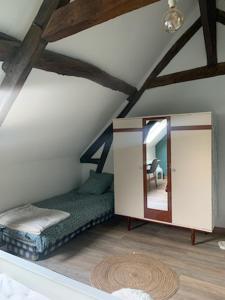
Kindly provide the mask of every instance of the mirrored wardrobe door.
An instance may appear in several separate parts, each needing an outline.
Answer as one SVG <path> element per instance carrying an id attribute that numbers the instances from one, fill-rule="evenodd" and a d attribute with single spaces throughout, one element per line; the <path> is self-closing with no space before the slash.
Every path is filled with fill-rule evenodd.
<path id="1" fill-rule="evenodd" d="M 143 160 L 144 169 L 143 167 L 144 185 L 144 217 L 147 218 L 168 222 L 172 222 L 171 218 L 172 214 L 171 209 L 171 184 L 170 163 L 171 159 L 170 128 L 170 117 L 156 117 L 148 118 L 143 119 Z"/>

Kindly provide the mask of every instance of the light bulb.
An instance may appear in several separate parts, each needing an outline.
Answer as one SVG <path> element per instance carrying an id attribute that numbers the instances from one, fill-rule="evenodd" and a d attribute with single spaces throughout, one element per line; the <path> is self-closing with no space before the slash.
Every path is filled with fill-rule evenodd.
<path id="1" fill-rule="evenodd" d="M 184 16 L 182 12 L 174 6 L 170 6 L 169 10 L 166 12 L 163 18 L 163 25 L 166 32 L 168 32 L 172 33 L 178 30 L 183 25 L 184 21 Z"/>

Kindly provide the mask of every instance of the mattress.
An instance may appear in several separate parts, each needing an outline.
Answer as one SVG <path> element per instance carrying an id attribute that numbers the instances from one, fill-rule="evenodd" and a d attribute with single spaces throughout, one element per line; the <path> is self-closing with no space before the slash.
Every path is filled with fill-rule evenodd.
<path id="1" fill-rule="evenodd" d="M 98 223 L 100 223 L 108 219 L 112 216 L 114 208 L 114 194 L 111 192 L 105 193 L 101 195 L 79 194 L 75 191 L 46 200 L 33 204 L 39 207 L 44 208 L 61 210 L 70 213 L 70 217 L 67 219 L 49 228 L 48 228 L 39 235 L 32 234 L 18 231 L 7 228 L 3 229 L 3 241 L 8 245 L 8 250 L 16 254 L 35 260 L 40 258 L 39 254 L 46 255 L 53 251 L 56 248 L 67 242 L 76 235 L 82 231 Z"/>
<path id="2" fill-rule="evenodd" d="M 8 276 L 9 275 L 4 274 L 0 274 L 0 299 L 3 300 L 11 299 L 18 300 L 50 300 L 50 299 L 36 292 Z"/>

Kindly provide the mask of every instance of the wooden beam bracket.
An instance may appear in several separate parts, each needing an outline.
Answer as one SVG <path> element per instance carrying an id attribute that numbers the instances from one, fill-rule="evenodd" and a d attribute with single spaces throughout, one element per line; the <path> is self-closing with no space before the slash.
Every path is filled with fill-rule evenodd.
<path id="1" fill-rule="evenodd" d="M 216 16 L 217 22 L 221 23 L 221 24 L 225 25 L 225 11 L 223 11 L 219 9 L 217 9 L 216 12 Z"/>
<path id="2" fill-rule="evenodd" d="M 222 62 L 210 67 L 209 66 L 205 66 L 188 70 L 174 73 L 158 77 L 151 81 L 148 86 L 148 89 L 152 89 L 152 88 L 164 86 L 173 84 L 178 83 L 196 80 L 213 77 L 224 75 L 225 75 L 225 62 Z"/>

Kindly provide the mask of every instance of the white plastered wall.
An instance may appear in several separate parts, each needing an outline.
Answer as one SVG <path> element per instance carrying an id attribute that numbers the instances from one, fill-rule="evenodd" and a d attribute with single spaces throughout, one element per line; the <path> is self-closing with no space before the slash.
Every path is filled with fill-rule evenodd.
<path id="1" fill-rule="evenodd" d="M 91 137 L 95 135 L 120 103 L 123 95 L 101 87 L 91 82 L 80 79 L 68 78 L 37 70 L 33 70 L 27 81 L 23 90 L 15 102 L 0 131 L 0 211 L 28 202 L 33 202 L 66 192 L 80 184 L 81 166 L 79 162 L 79 156 Z M 95 104 L 92 108 L 92 113 L 86 117 L 88 92 L 95 98 Z M 113 105 L 109 106 L 113 100 Z"/>

